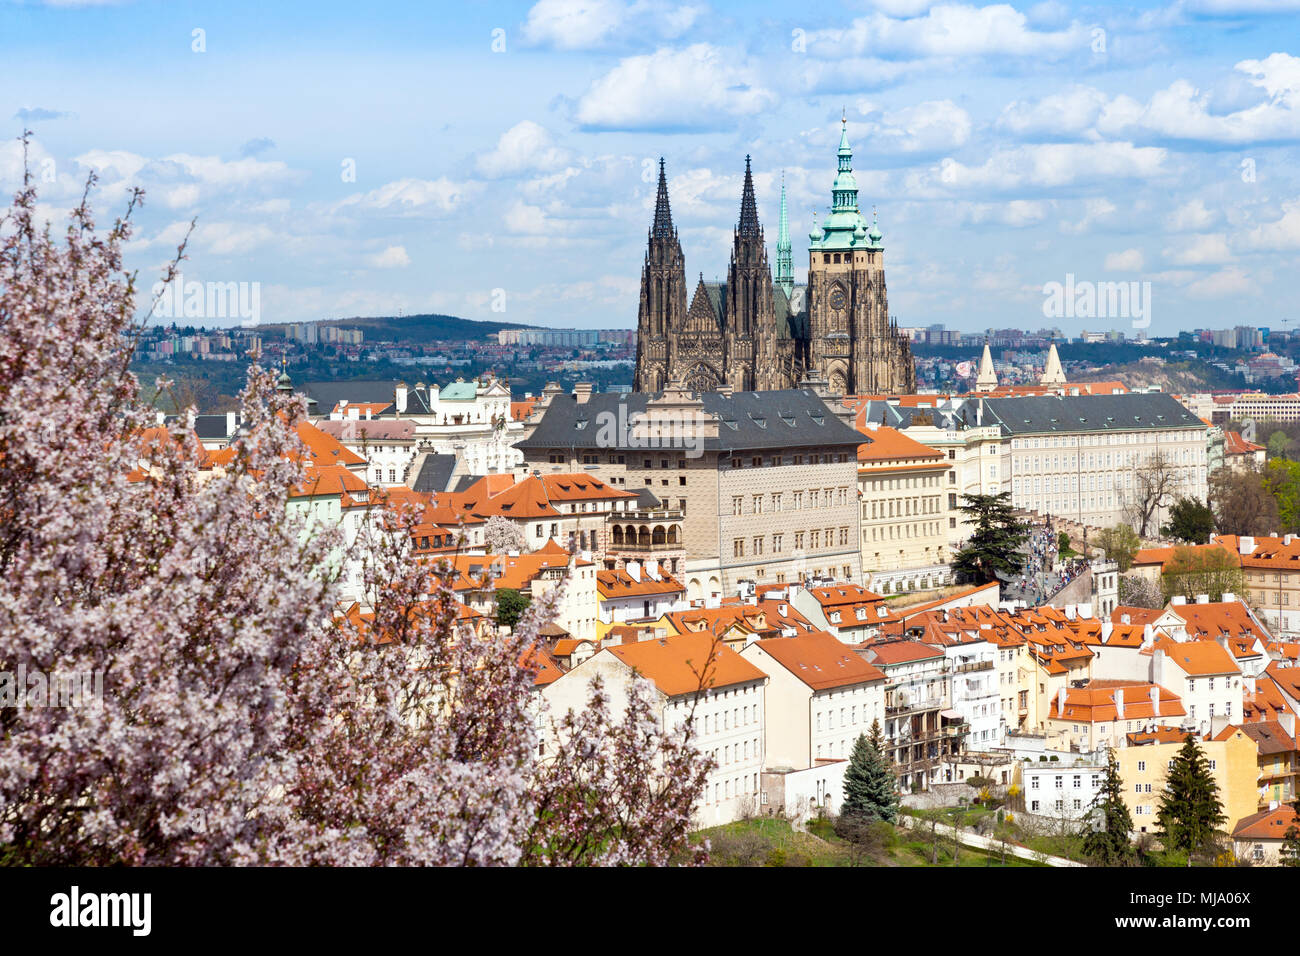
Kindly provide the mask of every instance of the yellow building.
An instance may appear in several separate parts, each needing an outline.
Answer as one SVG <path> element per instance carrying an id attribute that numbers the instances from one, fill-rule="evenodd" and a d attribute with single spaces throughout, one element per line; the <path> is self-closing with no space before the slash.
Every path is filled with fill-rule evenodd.
<path id="1" fill-rule="evenodd" d="M 951 582 L 949 543 L 950 508 L 946 476 L 951 467 L 942 452 L 911 439 L 894 428 L 868 423 L 864 428 L 864 442 L 858 449 L 858 492 L 861 519 L 859 532 L 863 584 L 880 594 L 933 587 Z"/>
<path id="2" fill-rule="evenodd" d="M 1230 834 L 1241 820 L 1257 812 L 1258 798 L 1257 779 L 1258 771 L 1256 743 L 1239 729 L 1231 734 L 1219 740 L 1197 741 L 1208 761 L 1227 819 L 1222 829 Z M 1172 742 L 1123 747 L 1116 751 L 1121 777 L 1124 782 L 1124 797 L 1137 832 L 1155 832 L 1159 829 L 1156 815 L 1170 765 L 1184 743 Z"/>

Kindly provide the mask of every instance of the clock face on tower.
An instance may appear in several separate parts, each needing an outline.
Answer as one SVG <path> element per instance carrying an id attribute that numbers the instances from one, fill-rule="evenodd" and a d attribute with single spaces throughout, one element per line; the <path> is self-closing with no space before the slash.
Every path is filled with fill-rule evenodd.
<path id="1" fill-rule="evenodd" d="M 845 308 L 846 300 L 845 295 L 842 289 L 836 287 L 831 292 L 829 296 L 829 303 L 832 309 L 837 311 L 841 311 Z"/>

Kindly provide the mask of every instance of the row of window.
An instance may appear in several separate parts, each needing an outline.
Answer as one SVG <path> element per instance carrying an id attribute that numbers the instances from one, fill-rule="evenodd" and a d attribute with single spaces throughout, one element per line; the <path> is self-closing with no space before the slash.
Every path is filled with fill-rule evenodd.
<path id="1" fill-rule="evenodd" d="M 808 509 L 824 507 L 843 506 L 848 503 L 849 488 L 842 486 L 838 488 L 812 489 L 807 492 Z M 764 510 L 765 494 L 752 494 L 750 498 L 750 511 L 745 511 L 745 495 L 732 495 L 733 517 L 748 513 L 761 514 Z M 770 497 L 770 511 L 775 512 L 783 512 L 785 492 L 771 492 Z M 804 491 L 790 492 L 792 506 L 790 510 L 804 510 Z"/>
<path id="2" fill-rule="evenodd" d="M 731 457 L 730 466 L 734 469 L 748 467 L 778 467 L 784 465 L 800 466 L 805 464 L 805 456 L 809 465 L 839 463 L 843 464 L 849 461 L 848 454 L 844 452 L 834 453 L 825 453 L 793 454 L 787 458 L 779 453 L 766 458 L 760 455 L 751 456 L 747 461 L 741 457 Z"/>
<path id="3" fill-rule="evenodd" d="M 765 535 L 752 537 L 750 555 L 759 556 L 764 554 Z M 807 531 L 809 548 L 814 550 L 822 547 L 822 532 L 818 530 Z M 745 557 L 746 542 L 744 538 L 734 538 L 733 543 L 733 557 Z M 772 534 L 771 553 L 782 553 L 785 534 Z M 825 531 L 825 547 L 835 547 L 836 529 L 828 528 Z M 803 550 L 805 532 L 793 532 L 794 550 Z M 849 527 L 838 528 L 840 546 L 849 546 Z"/>

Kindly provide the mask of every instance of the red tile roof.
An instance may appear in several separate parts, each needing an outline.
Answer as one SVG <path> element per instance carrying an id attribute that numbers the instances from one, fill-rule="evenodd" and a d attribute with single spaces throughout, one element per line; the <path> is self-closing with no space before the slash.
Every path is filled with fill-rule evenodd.
<path id="1" fill-rule="evenodd" d="M 766 674 L 709 634 L 685 634 L 608 647 L 607 651 L 653 682 L 661 692 L 670 697 L 691 693 L 704 688 L 718 689 L 766 679 Z"/>
<path id="2" fill-rule="evenodd" d="M 759 640 L 756 645 L 773 658 L 794 676 L 813 689 L 818 690 L 885 680 L 885 674 L 877 667 L 867 662 L 849 647 L 824 631 L 811 634 Z"/>

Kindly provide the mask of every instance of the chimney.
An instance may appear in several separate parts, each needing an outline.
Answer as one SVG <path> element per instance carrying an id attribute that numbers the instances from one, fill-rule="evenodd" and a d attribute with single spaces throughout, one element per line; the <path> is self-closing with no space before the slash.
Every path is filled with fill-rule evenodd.
<path id="1" fill-rule="evenodd" d="M 1289 546 L 1296 537 L 1294 534 L 1289 533 L 1284 535 L 1283 542 L 1284 545 Z"/>
<path id="2" fill-rule="evenodd" d="M 355 421 L 359 420 L 359 409 L 354 406 L 346 409 L 348 420 Z"/>
<path id="3" fill-rule="evenodd" d="M 1209 598 L 1208 594 L 1202 593 L 1198 593 L 1196 596 L 1196 602 L 1198 605 L 1209 604 Z"/>
<path id="4" fill-rule="evenodd" d="M 1170 604 L 1174 606 L 1183 606 L 1187 604 L 1186 596 L 1182 595 L 1175 595 L 1170 599 Z"/>
<path id="5" fill-rule="evenodd" d="M 1234 592 L 1224 592 L 1222 596 L 1222 601 L 1225 603 L 1235 603 L 1237 599 Z"/>
<path id="6" fill-rule="evenodd" d="M 575 385 L 574 393 L 577 404 L 585 404 L 590 399 L 593 389 L 591 382 L 580 382 Z"/>
<path id="7" fill-rule="evenodd" d="M 1057 710 L 1059 719 L 1064 719 L 1067 694 L 1067 688 L 1063 686 L 1058 690 Z"/>
<path id="8" fill-rule="evenodd" d="M 232 411 L 226 412 L 226 436 L 229 437 L 235 435 L 236 425 L 236 412 Z"/>
<path id="9" fill-rule="evenodd" d="M 1277 719 L 1287 733 L 1294 740 L 1296 733 L 1296 715 L 1292 712 L 1278 712 Z"/>
<path id="10" fill-rule="evenodd" d="M 1131 624 L 1131 615 L 1128 613 L 1123 613 L 1121 616 L 1121 623 L 1125 625 Z"/>
<path id="11" fill-rule="evenodd" d="M 1124 699 L 1122 686 L 1114 689 L 1113 698 L 1116 710 L 1116 721 L 1124 720 Z"/>
<path id="12" fill-rule="evenodd" d="M 404 383 L 400 383 L 395 390 L 395 403 L 396 409 L 399 414 L 405 413 L 407 405 L 407 387 Z"/>
<path id="13" fill-rule="evenodd" d="M 1146 623 L 1143 628 L 1143 636 L 1142 647 L 1150 647 L 1154 644 L 1155 634 L 1154 629 L 1150 623 Z"/>
<path id="14" fill-rule="evenodd" d="M 1150 691 L 1150 696 L 1152 705 L 1153 719 L 1160 717 L 1160 687 L 1153 685 Z"/>
<path id="15" fill-rule="evenodd" d="M 640 582 L 642 568 L 640 563 L 636 561 L 628 561 L 624 567 L 630 577 L 635 581 Z"/>
<path id="16" fill-rule="evenodd" d="M 1109 621 L 1104 621 L 1101 623 L 1100 634 L 1102 643 L 1105 644 L 1108 642 L 1110 637 L 1113 632 L 1113 623 Z"/>
<path id="17" fill-rule="evenodd" d="M 653 559 L 647 559 L 644 563 L 645 574 L 650 580 L 657 581 L 661 581 L 657 560 Z"/>
<path id="18" fill-rule="evenodd" d="M 1065 606 L 1064 611 L 1067 620 L 1074 621 L 1077 619 L 1077 609 L 1076 605 L 1071 604 Z"/>
<path id="19" fill-rule="evenodd" d="M 1252 554 L 1255 549 L 1255 540 L 1253 536 L 1241 536 L 1239 539 L 1239 554 Z"/>

